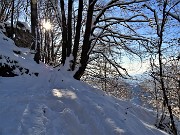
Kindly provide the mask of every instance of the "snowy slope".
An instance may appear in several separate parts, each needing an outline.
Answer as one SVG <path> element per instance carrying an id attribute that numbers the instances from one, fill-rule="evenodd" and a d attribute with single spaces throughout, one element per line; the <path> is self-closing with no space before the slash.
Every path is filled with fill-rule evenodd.
<path id="1" fill-rule="evenodd" d="M 43 66 L 45 65 L 41 63 L 41 65 L 37 66 L 36 62 L 33 60 L 33 56 L 30 51 L 29 49 L 21 48 L 17 47 L 12 40 L 5 36 L 1 30 L 0 28 L 0 66 L 12 67 L 13 70 L 13 74 L 17 75 L 21 74 L 25 74 L 34 75 L 34 73 L 38 73 L 41 69 L 42 71 L 42 64 Z M 2 73 L 1 72 L 0 70 L 0 76 Z M 8 71 L 9 73 L 11 72 L 9 71 Z"/>
<path id="2" fill-rule="evenodd" d="M 24 49 L 16 47 L 12 41 L 0 33 L 0 53 L 2 57 L 7 56 L 11 59 L 16 60 L 21 67 L 24 67 L 30 71 L 34 72 L 38 72 L 38 77 L 33 75 L 27 74 L 9 78 L 4 77 L 0 77 L 0 135 L 164 135 L 165 133 L 157 129 L 153 125 L 155 122 L 155 115 L 151 112 L 138 106 L 136 106 L 126 101 L 122 101 L 110 96 L 99 90 L 95 89 L 84 83 L 73 79 L 71 73 L 61 68 L 60 71 L 47 66 L 42 63 L 38 65 L 32 60 L 32 57 L 25 48 L 26 53 L 24 53 Z M 14 54 L 12 50 L 18 50 L 22 52 L 21 54 Z M 1 63 L 6 63 L 5 59 L 0 59 Z"/>
<path id="3" fill-rule="evenodd" d="M 113 135 L 117 134 L 128 135 L 160 135 L 164 133 L 154 128 L 152 125 L 155 121 L 153 113 L 132 104 L 128 102 L 122 101 L 106 95 L 101 91 L 94 89 L 83 83 L 72 79 L 68 73 L 64 72 L 46 71 L 38 77 L 23 76 L 11 78 L 0 78 L 0 84 L 1 88 L 0 93 L 0 134 L 3 135 Z"/>

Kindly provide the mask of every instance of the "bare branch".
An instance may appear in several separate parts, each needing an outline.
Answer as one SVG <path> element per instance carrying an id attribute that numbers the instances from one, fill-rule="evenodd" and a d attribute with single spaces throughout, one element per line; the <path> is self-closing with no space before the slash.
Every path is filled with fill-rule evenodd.
<path id="1" fill-rule="evenodd" d="M 101 52 L 97 51 L 93 51 L 94 53 L 98 53 L 102 54 L 105 59 L 113 66 L 121 77 L 126 78 L 128 77 L 126 77 L 120 72 L 118 68 L 122 69 L 125 73 L 125 74 L 129 76 L 129 75 L 126 69 L 122 67 L 116 63 L 107 58 L 105 54 Z"/>
<path id="2" fill-rule="evenodd" d="M 99 22 L 108 21 L 113 21 L 114 20 L 120 22 L 149 22 L 149 19 L 148 21 L 146 16 L 142 15 L 136 15 L 134 16 L 133 16 L 129 18 L 126 19 L 124 18 L 110 17 L 103 19 L 99 20 Z M 145 18 L 146 20 L 131 20 L 133 19 L 137 17 L 138 17 L 141 16 Z"/>

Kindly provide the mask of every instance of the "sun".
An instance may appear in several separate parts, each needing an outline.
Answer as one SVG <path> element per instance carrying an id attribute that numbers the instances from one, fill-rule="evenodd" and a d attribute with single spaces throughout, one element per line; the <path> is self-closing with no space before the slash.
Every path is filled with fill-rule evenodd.
<path id="1" fill-rule="evenodd" d="M 43 28 L 46 30 L 50 30 L 51 28 L 51 23 L 48 21 L 44 21 L 43 24 Z"/>

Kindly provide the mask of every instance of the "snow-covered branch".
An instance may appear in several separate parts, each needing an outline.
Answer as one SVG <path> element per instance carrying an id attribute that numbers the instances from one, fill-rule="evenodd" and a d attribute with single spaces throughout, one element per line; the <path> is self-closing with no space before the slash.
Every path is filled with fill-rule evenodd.
<path id="1" fill-rule="evenodd" d="M 160 34 L 160 28 L 158 16 L 156 11 L 154 10 L 156 9 L 153 9 L 149 6 L 146 4 L 144 4 L 145 7 L 149 9 L 149 10 L 153 12 L 155 18 L 155 22 L 157 27 L 157 32 L 159 36 Z"/>
<path id="2" fill-rule="evenodd" d="M 126 18 L 111 17 L 110 17 L 103 19 L 99 20 L 99 22 L 108 21 L 112 21 L 125 22 L 148 22 L 147 17 L 146 17 L 143 15 L 136 15 L 134 16 L 133 16 L 129 18 L 125 19 Z M 140 16 L 146 19 L 145 20 L 141 19 L 143 20 L 138 19 L 134 20 L 133 19 L 137 17 L 141 17 Z"/>
<path id="3" fill-rule="evenodd" d="M 148 41 L 148 40 L 143 38 L 130 36 L 122 34 L 115 35 L 113 34 L 108 33 L 104 34 L 100 37 L 105 37 L 110 36 L 118 38 L 128 39 L 131 40 L 139 40 Z"/>
<path id="4" fill-rule="evenodd" d="M 173 18 L 180 22 L 180 16 L 174 14 L 170 12 L 165 12 Z"/>

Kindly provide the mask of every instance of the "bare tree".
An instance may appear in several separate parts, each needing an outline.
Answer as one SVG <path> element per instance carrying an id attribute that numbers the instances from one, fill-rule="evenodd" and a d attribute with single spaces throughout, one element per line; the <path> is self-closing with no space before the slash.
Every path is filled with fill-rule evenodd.
<path id="1" fill-rule="evenodd" d="M 37 0 L 31 0 L 31 31 L 34 38 L 34 39 L 33 43 L 31 47 L 32 50 L 36 50 L 35 54 L 34 59 L 37 63 L 39 63 L 40 57 L 40 50 L 39 39 L 38 24 L 38 20 L 37 5 Z"/>
<path id="2" fill-rule="evenodd" d="M 125 44 L 121 44 L 120 41 L 125 43 L 128 39 L 130 44 L 134 42 L 140 43 L 142 41 L 147 41 L 147 40 L 135 33 L 128 23 L 148 22 L 145 16 L 141 13 L 136 12 L 135 7 L 132 13 L 134 14 L 126 14 L 128 15 L 125 19 L 124 15 L 122 18 L 120 17 L 123 13 L 118 15 L 112 16 L 108 15 L 110 10 L 115 9 L 115 12 L 123 12 L 125 6 L 129 7 L 128 6 L 144 2 L 144 0 L 136 1 L 123 2 L 116 0 L 103 2 L 99 0 L 90 0 L 86 2 L 78 1 L 79 5 L 76 9 L 78 10 L 77 15 L 77 21 L 75 20 L 76 27 L 74 32 L 72 26 L 73 21 L 72 20 L 72 9 L 73 1 L 68 1 L 68 12 L 66 16 L 65 3 L 63 0 L 60 0 L 60 5 L 61 13 L 60 11 L 61 17 L 57 14 L 61 21 L 60 25 L 62 29 L 62 56 L 61 63 L 64 65 L 66 61 L 66 57 L 69 57 L 71 53 L 71 50 L 73 50 L 72 53 L 73 58 L 68 62 L 73 63 L 69 65 L 70 70 L 76 70 L 76 73 L 74 74 L 74 78 L 79 80 L 84 73 L 89 62 L 90 55 L 99 52 L 114 66 L 117 71 L 119 68 L 125 72 L 127 71 L 119 65 L 114 61 L 105 56 L 100 50 L 94 50 L 97 44 L 101 44 L 103 46 L 106 42 L 110 41 L 110 44 L 115 46 L 115 44 L 134 54 L 138 52 L 134 51 L 133 53 L 132 49 Z M 127 35 L 123 34 L 118 30 L 118 26 L 126 28 L 127 30 L 131 31 L 132 35 Z M 76 33 L 74 34 L 75 40 L 72 39 L 72 33 Z M 58 8 L 53 8 L 58 12 L 59 12 Z M 113 27 L 118 31 L 112 30 Z M 80 56 L 76 57 L 81 52 Z M 79 32 L 82 30 L 84 33 Z M 130 10 L 127 8 L 128 12 Z M 85 22 L 82 20 L 85 19 Z M 81 27 L 82 25 L 83 23 L 83 27 Z"/>
<path id="3" fill-rule="evenodd" d="M 172 131 L 174 135 L 177 135 L 177 130 L 175 124 L 174 117 L 171 104 L 170 101 L 171 96 L 169 95 L 170 87 L 171 87 L 166 81 L 169 75 L 165 74 L 167 73 L 166 70 L 167 65 L 164 62 L 167 54 L 164 54 L 165 50 L 168 51 L 168 50 L 171 46 L 173 47 L 176 45 L 171 43 L 173 43 L 173 40 L 176 41 L 178 40 L 176 39 L 170 39 L 173 38 L 169 35 L 168 37 L 166 34 L 166 29 L 168 29 L 168 26 L 171 19 L 170 17 L 172 17 L 176 19 L 178 22 L 178 19 L 169 14 L 171 14 L 171 9 L 173 9 L 179 2 L 171 4 L 166 0 L 165 1 L 161 1 L 159 4 L 161 5 L 159 7 L 161 8 L 160 12 L 152 8 L 150 5 L 146 4 L 145 3 L 145 7 L 151 11 L 154 16 L 153 18 L 154 22 L 154 24 L 152 24 L 152 28 L 154 26 L 156 33 L 157 36 L 153 44 L 155 52 L 153 53 L 157 54 L 157 60 L 156 69 L 158 69 L 158 72 L 153 72 L 153 78 L 156 79 L 159 84 L 160 90 L 162 91 L 163 97 L 163 103 L 164 107 L 167 107 L 168 112 L 170 116 L 171 125 L 173 125 L 169 127 L 172 128 Z M 162 116 L 158 126 L 160 127 L 162 124 L 163 119 L 164 121 L 163 115 Z M 175 22 L 170 22 L 173 23 Z"/>

